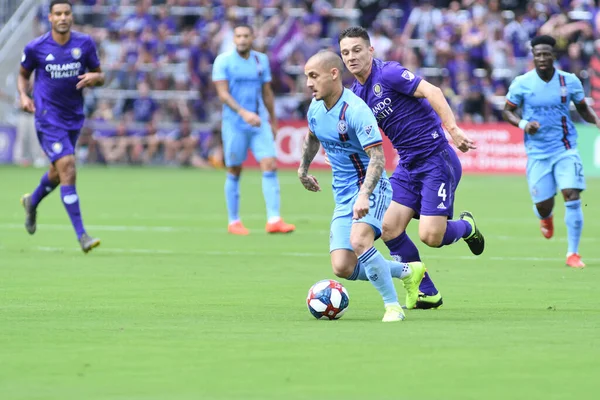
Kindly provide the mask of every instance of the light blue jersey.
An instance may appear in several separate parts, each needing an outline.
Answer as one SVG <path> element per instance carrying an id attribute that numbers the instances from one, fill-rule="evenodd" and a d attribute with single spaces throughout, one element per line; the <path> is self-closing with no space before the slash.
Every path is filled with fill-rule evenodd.
<path id="1" fill-rule="evenodd" d="M 236 50 L 218 55 L 213 65 L 212 77 L 213 81 L 227 81 L 230 93 L 237 103 L 244 109 L 258 114 L 262 121 L 260 127 L 252 127 L 227 105 L 223 105 L 222 126 L 222 135 L 225 163 L 227 167 L 240 166 L 246 159 L 249 148 L 258 161 L 267 158 L 275 157 L 276 153 L 272 129 L 269 123 L 269 116 L 263 100 L 262 89 L 264 84 L 271 82 L 271 74 L 267 55 L 255 51 L 251 51 L 248 59 L 242 58 Z"/>
<path id="2" fill-rule="evenodd" d="M 268 59 L 265 54 L 251 50 L 248 59 L 241 57 L 237 51 L 233 50 L 219 55 L 216 58 L 213 65 L 212 76 L 212 81 L 227 81 L 229 86 L 229 92 L 239 105 L 243 108 L 259 115 L 263 121 L 268 121 L 268 114 L 262 98 L 262 87 L 264 83 L 271 82 L 271 73 Z M 241 117 L 228 106 L 224 104 L 222 118 L 232 123 L 237 126 L 243 126 L 250 127 Z"/>
<path id="3" fill-rule="evenodd" d="M 323 101 L 313 100 L 309 108 L 307 116 L 310 131 L 318 138 L 325 150 L 331 163 L 333 178 L 332 187 L 336 204 L 346 203 L 356 195 L 365 178 L 366 170 L 370 160 L 365 149 L 382 144 L 382 138 L 375 118 L 369 107 L 357 96 L 348 89 L 344 89 L 342 96 L 332 108 L 328 111 Z M 385 171 L 381 178 L 387 181 Z"/>
<path id="4" fill-rule="evenodd" d="M 383 216 L 391 203 L 392 195 L 391 185 L 384 171 L 381 178 L 369 199 L 369 213 L 359 220 L 353 220 L 353 208 L 360 188 L 364 181 L 370 159 L 365 149 L 382 144 L 382 139 L 375 117 L 365 102 L 348 89 L 344 89 L 342 96 L 331 109 L 327 110 L 323 101 L 313 100 L 309 108 L 307 117 L 310 131 L 317 137 L 324 148 L 331 163 L 333 179 L 332 188 L 336 204 L 330 230 L 330 251 L 341 249 L 353 250 L 350 241 L 350 234 L 353 223 L 367 223 L 373 228 L 376 240 L 381 234 Z"/>
<path id="5" fill-rule="evenodd" d="M 540 125 L 539 130 L 533 135 L 525 134 L 525 146 L 528 157 L 532 159 L 545 159 L 555 157 L 566 151 L 577 147 L 577 133 L 570 117 L 569 107 L 571 102 L 580 103 L 585 99 L 582 84 L 575 75 L 556 69 L 553 78 L 548 82 L 543 81 L 534 69 L 522 75 L 517 77 L 510 86 L 506 99 L 509 103 L 522 109 L 522 118 L 529 121 L 537 121 Z"/>

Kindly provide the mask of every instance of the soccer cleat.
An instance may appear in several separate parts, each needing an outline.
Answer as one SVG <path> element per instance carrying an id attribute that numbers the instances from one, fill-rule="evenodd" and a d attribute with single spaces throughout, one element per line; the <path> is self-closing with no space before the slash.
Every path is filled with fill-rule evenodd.
<path id="1" fill-rule="evenodd" d="M 406 308 L 411 309 L 415 308 L 418 299 L 419 293 L 419 287 L 422 280 L 426 271 L 425 265 L 421 262 L 412 262 L 407 264 L 410 266 L 412 271 L 410 275 L 406 277 L 401 279 L 405 288 L 407 292 L 406 297 Z"/>
<path id="2" fill-rule="evenodd" d="M 249 229 L 245 228 L 241 221 L 236 221 L 234 222 L 229 224 L 228 227 L 228 233 L 236 235 L 249 235 Z"/>
<path id="3" fill-rule="evenodd" d="M 440 308 L 443 304 L 443 300 L 440 292 L 434 295 L 430 296 L 426 295 L 419 291 L 418 298 L 415 309 L 436 309 Z"/>
<path id="4" fill-rule="evenodd" d="M 295 231 L 295 225 L 285 223 L 281 218 L 275 222 L 271 223 L 267 223 L 265 229 L 267 233 L 290 233 L 294 231 Z"/>
<path id="5" fill-rule="evenodd" d="M 548 239 L 552 238 L 553 234 L 553 216 L 549 216 L 549 217 L 540 220 L 540 229 L 543 236 L 547 239 Z"/>
<path id="6" fill-rule="evenodd" d="M 386 306 L 386 309 L 382 322 L 392 322 L 401 321 L 405 319 L 405 315 L 401 306 L 397 305 L 389 305 L 391 306 Z"/>
<path id="7" fill-rule="evenodd" d="M 567 257 L 566 264 L 566 266 L 573 268 L 584 268 L 585 264 L 581 261 L 581 257 L 578 253 L 573 253 Z"/>
<path id="8" fill-rule="evenodd" d="M 86 252 L 86 254 L 94 248 L 99 246 L 100 244 L 100 239 L 90 237 L 87 233 L 83 233 L 79 240 L 82 249 L 85 254 Z"/>
<path id="9" fill-rule="evenodd" d="M 468 221 L 472 227 L 472 231 L 470 235 L 466 238 L 464 238 L 465 241 L 474 255 L 479 255 L 483 253 L 485 245 L 484 237 L 479 230 L 476 224 L 472 213 L 467 211 L 463 211 L 460 215 L 459 219 Z"/>
<path id="10" fill-rule="evenodd" d="M 25 227 L 28 233 L 32 235 L 36 232 L 36 209 L 31 206 L 31 194 L 26 194 L 22 196 L 20 201 L 25 210 L 26 218 L 25 223 Z"/>

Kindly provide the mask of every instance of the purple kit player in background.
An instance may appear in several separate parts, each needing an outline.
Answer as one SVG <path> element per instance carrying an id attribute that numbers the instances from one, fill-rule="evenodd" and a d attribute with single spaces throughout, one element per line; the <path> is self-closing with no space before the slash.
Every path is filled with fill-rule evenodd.
<path id="1" fill-rule="evenodd" d="M 36 210 L 39 203 L 60 184 L 61 198 L 77 235 L 82 250 L 86 253 L 100 244 L 100 240 L 90 237 L 84 230 L 76 186 L 75 147 L 84 121 L 82 89 L 86 87 L 101 86 L 104 82 L 104 75 L 101 70 L 95 44 L 90 36 L 71 30 L 73 20 L 71 3 L 66 0 L 53 0 L 50 4 L 48 18 L 52 27 L 51 31 L 35 39 L 26 46 L 22 57 L 18 85 L 22 110 L 35 114 L 35 121 L 38 138 L 42 148 L 51 161 L 50 170 L 41 177 L 40 183 L 31 194 L 24 195 L 21 200 L 26 212 L 25 226 L 30 235 L 36 232 Z M 33 89 L 33 100 L 27 95 L 30 77 L 35 71 L 35 81 Z"/>
<path id="2" fill-rule="evenodd" d="M 376 118 L 379 126 L 389 138 L 400 156 L 400 160 L 390 180 L 393 190 L 393 200 L 384 217 L 382 238 L 389 249 L 392 256 L 403 262 L 420 261 L 419 251 L 404 231 L 412 218 L 420 219 L 419 234 L 421 241 L 431 247 L 439 247 L 451 244 L 463 237 L 474 255 L 480 255 L 484 249 L 484 238 L 477 228 L 472 214 L 466 211 L 461 213 L 459 221 L 451 221 L 453 214 L 454 193 L 462 175 L 462 166 L 455 152 L 446 139 L 442 124 L 446 127 L 458 148 L 464 152 L 476 148 L 474 144 L 457 125 L 453 114 L 440 89 L 430 84 L 395 62 L 385 62 L 374 58 L 369 36 L 363 27 L 350 27 L 340 33 L 339 40 L 342 58 L 346 66 L 356 79 L 351 90 L 368 104 Z M 415 308 L 438 308 L 442 303 L 442 297 L 427 274 L 420 285 L 421 295 Z"/>

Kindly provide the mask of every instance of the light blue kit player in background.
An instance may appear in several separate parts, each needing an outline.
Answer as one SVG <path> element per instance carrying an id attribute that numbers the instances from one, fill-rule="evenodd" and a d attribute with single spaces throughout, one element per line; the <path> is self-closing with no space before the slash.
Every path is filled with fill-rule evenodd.
<path id="1" fill-rule="evenodd" d="M 333 271 L 337 276 L 351 280 L 369 280 L 382 296 L 385 308 L 384 322 L 402 321 L 406 318 L 400 305 L 392 277 L 401 278 L 407 293 L 407 309 L 413 309 L 418 297 L 419 285 L 425 273 L 425 266 L 421 262 L 403 263 L 386 260 L 374 246 L 374 242 L 381 234 L 383 217 L 391 201 L 392 189 L 384 170 L 385 164 L 381 137 L 376 120 L 368 106 L 357 96 L 343 87 L 342 80 L 343 62 L 338 55 L 330 51 L 322 51 L 310 58 L 304 67 L 308 86 L 313 92 L 314 99 L 309 108 L 307 117 L 310 130 L 303 144 L 301 162 L 298 173 L 301 182 L 307 190 L 315 192 L 320 191 L 320 186 L 314 176 L 308 175 L 308 169 L 322 144 L 332 166 L 335 208 L 330 231 L 330 254 Z"/>
<path id="2" fill-rule="evenodd" d="M 554 53 L 555 39 L 546 35 L 532 39 L 531 44 L 535 68 L 514 80 L 506 97 L 507 101 L 503 113 L 504 119 L 524 130 L 526 152 L 528 157 L 527 176 L 530 194 L 535 205 L 534 211 L 540 220 L 540 225 L 543 236 L 549 239 L 553 236 L 553 215 L 554 199 L 557 189 L 561 191 L 565 204 L 565 222 L 567 227 L 568 243 L 566 265 L 575 268 L 581 268 L 585 266 L 579 253 L 579 244 L 583 226 L 583 217 L 580 194 L 586 187 L 581 159 L 577 150 L 577 133 L 570 116 L 570 105 L 573 101 L 578 112 L 585 121 L 594 124 L 600 128 L 600 120 L 590 106 L 586 103 L 582 84 L 575 75 L 554 68 L 555 55 Z M 518 108 L 522 108 L 522 117 L 515 112 Z"/>
<path id="3" fill-rule="evenodd" d="M 250 233 L 242 223 L 239 214 L 239 181 L 243 163 L 246 159 L 248 150 L 252 150 L 254 156 L 260 164 L 263 173 L 262 180 L 263 194 L 267 211 L 267 223 L 265 229 L 268 233 L 287 233 L 295 231 L 295 226 L 284 222 L 280 215 L 280 188 L 276 170 L 276 155 L 274 135 L 278 129 L 274 109 L 274 97 L 271 85 L 271 75 L 268 58 L 265 54 L 252 50 L 253 30 L 250 25 L 240 24 L 234 27 L 235 50 L 221 54 L 214 60 L 212 76 L 219 98 L 223 102 L 222 135 L 225 163 L 228 171 L 225 186 L 225 194 L 228 212 L 228 233 L 245 236 Z"/>

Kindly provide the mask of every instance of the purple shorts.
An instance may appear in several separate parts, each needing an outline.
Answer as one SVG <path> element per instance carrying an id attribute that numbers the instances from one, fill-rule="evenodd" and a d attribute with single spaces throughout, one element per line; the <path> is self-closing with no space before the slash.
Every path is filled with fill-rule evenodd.
<path id="1" fill-rule="evenodd" d="M 48 127 L 40 128 L 38 125 L 37 130 L 37 134 L 38 140 L 42 148 L 52 163 L 68 155 L 73 155 L 75 151 L 75 147 L 81 130 L 68 130 L 52 127 Z"/>
<path id="2" fill-rule="evenodd" d="M 450 220 L 453 216 L 454 194 L 462 175 L 462 167 L 460 161 L 453 148 L 449 145 L 440 151 L 428 157 L 424 160 L 408 169 L 400 163 L 396 168 L 390 180 L 393 190 L 392 201 L 408 207 L 414 210 L 417 220 L 421 215 L 430 216 L 447 216 Z"/>

